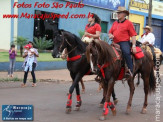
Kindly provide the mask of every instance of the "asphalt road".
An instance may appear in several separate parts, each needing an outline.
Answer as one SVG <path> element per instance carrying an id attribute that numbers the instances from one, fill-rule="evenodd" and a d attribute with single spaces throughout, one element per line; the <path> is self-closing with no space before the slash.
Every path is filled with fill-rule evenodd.
<path id="1" fill-rule="evenodd" d="M 15 105 L 25 105 L 32 104 L 34 107 L 34 122 L 99 122 L 99 117 L 102 113 L 103 109 L 99 107 L 99 103 L 102 97 L 102 90 L 99 94 L 97 91 L 98 83 L 94 81 L 85 82 L 86 89 L 86 93 L 81 95 L 82 101 L 82 105 L 80 111 L 73 111 L 69 114 L 65 114 L 65 110 L 67 99 L 66 95 L 71 84 L 71 82 L 58 83 L 54 82 L 39 82 L 36 88 L 31 87 L 29 83 L 26 88 L 15 87 L 15 88 L 9 87 L 11 88 L 0 88 L 0 106 L 8 104 Z M 126 82 L 124 86 L 119 80 L 115 86 L 116 95 L 119 101 L 116 106 L 117 112 L 117 116 L 112 116 L 110 111 L 106 121 L 119 122 L 155 122 L 156 111 L 155 107 L 156 103 L 154 94 L 149 95 L 148 100 L 147 114 L 140 114 L 143 105 L 144 99 L 143 82 L 137 87 L 136 87 L 133 99 L 132 110 L 129 115 L 125 114 L 127 104 L 129 96 L 129 88 Z M 72 104 L 74 109 L 76 102 L 76 96 L 74 90 L 73 98 L 73 102 Z M 163 111 L 163 101 L 161 98 L 160 105 L 161 107 L 159 112 Z M 163 121 L 163 117 L 161 112 L 160 121 Z M 161 93 L 163 93 L 163 88 L 161 88 Z M 0 121 L 2 121 L 2 116 L 0 116 Z M 21 84 L 19 83 L 15 83 L 16 85 Z M 0 114 L 2 114 L 2 111 L 0 111 Z"/>

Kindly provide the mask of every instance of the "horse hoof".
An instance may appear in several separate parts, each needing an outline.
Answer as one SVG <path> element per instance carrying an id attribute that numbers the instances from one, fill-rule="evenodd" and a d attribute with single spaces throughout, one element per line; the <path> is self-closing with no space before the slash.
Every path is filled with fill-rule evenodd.
<path id="1" fill-rule="evenodd" d="M 146 114 L 147 113 L 147 109 L 143 108 L 141 112 L 142 114 Z"/>
<path id="2" fill-rule="evenodd" d="M 103 121 L 107 119 L 106 118 L 103 114 L 102 116 L 100 116 L 99 120 Z"/>
<path id="3" fill-rule="evenodd" d="M 118 99 L 114 100 L 114 105 L 117 105 L 118 101 Z"/>
<path id="4" fill-rule="evenodd" d="M 115 116 L 116 116 L 116 109 L 112 110 L 112 115 Z"/>
<path id="5" fill-rule="evenodd" d="M 69 114 L 71 112 L 71 108 L 66 108 L 66 114 Z"/>
<path id="6" fill-rule="evenodd" d="M 131 109 L 127 109 L 126 112 L 126 114 L 130 114 L 131 113 Z"/>
<path id="7" fill-rule="evenodd" d="M 80 107 L 74 107 L 76 108 L 73 110 L 78 111 L 80 110 Z"/>
<path id="8" fill-rule="evenodd" d="M 103 108 L 104 104 L 99 104 L 99 107 L 102 108 Z"/>

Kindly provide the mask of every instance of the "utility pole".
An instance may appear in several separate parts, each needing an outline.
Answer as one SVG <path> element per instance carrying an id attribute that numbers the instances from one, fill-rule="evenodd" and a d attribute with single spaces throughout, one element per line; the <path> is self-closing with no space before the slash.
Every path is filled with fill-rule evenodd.
<path id="1" fill-rule="evenodd" d="M 152 0 L 149 0 L 149 5 L 148 18 L 148 25 L 151 26 L 152 22 Z"/>
<path id="2" fill-rule="evenodd" d="M 129 13 L 130 11 L 130 6 L 131 0 L 129 0 L 128 9 Z M 128 18 L 129 20 L 129 15 Z"/>

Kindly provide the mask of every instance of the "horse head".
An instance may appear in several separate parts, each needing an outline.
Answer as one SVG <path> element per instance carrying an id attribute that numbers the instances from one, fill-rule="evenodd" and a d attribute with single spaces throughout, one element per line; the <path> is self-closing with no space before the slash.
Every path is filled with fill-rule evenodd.
<path id="1" fill-rule="evenodd" d="M 113 60 L 116 55 L 115 54 L 111 46 L 107 43 L 103 41 L 95 40 L 93 40 L 87 47 L 86 52 L 87 60 L 90 64 L 91 65 L 91 69 L 93 72 L 97 72 L 98 70 L 98 65 L 102 65 L 108 63 L 113 63 Z"/>
<path id="2" fill-rule="evenodd" d="M 87 61 L 89 62 L 91 67 L 91 71 L 96 73 L 98 69 L 97 65 L 98 63 L 98 58 L 99 56 L 98 49 L 97 49 L 95 41 L 94 40 L 87 46 L 86 51 Z"/>
<path id="3" fill-rule="evenodd" d="M 65 38 L 64 37 L 64 32 L 63 34 L 64 30 L 59 30 L 54 33 L 54 37 L 53 40 L 54 46 L 52 54 L 53 58 L 59 58 L 60 56 L 60 55 L 64 49 L 65 48 L 66 48 Z"/>

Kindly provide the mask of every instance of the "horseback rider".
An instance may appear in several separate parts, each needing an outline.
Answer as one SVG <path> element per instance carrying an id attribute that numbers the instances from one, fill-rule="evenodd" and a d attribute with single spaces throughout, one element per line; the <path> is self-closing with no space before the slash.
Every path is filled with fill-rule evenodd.
<path id="1" fill-rule="evenodd" d="M 89 24 L 86 25 L 84 34 L 81 40 L 86 43 L 90 43 L 93 39 L 100 40 L 102 39 L 100 39 L 101 29 L 101 25 L 100 27 L 101 20 L 96 14 L 92 13 L 91 13 L 88 19 Z M 65 48 L 62 53 L 61 56 L 62 59 L 66 59 L 66 57 L 67 49 Z"/>
<path id="2" fill-rule="evenodd" d="M 92 13 L 91 14 L 88 19 L 88 23 L 89 22 L 86 26 L 85 28 L 85 32 L 82 38 L 82 41 L 86 43 L 88 43 L 92 41 L 93 39 L 102 40 L 100 39 L 101 29 L 101 25 L 100 27 L 101 20 L 96 14 Z"/>
<path id="3" fill-rule="evenodd" d="M 152 27 L 148 26 L 146 26 L 143 28 L 145 32 L 141 37 L 141 38 L 140 42 L 144 45 L 148 45 L 150 48 L 152 52 L 154 64 L 156 64 L 156 55 L 154 51 L 154 49 L 155 38 L 154 34 L 152 32 Z"/>
<path id="4" fill-rule="evenodd" d="M 110 39 L 113 39 L 113 43 L 115 43 L 119 45 L 120 47 L 126 62 L 129 70 L 128 69 L 127 75 L 128 75 L 132 76 L 133 72 L 133 64 L 130 53 L 131 53 L 130 41 L 130 37 L 131 37 L 132 45 L 132 52 L 135 53 L 136 53 L 136 36 L 137 34 L 132 23 L 132 22 L 127 19 L 126 20 L 126 16 L 130 15 L 129 14 L 129 11 L 126 10 L 125 7 L 118 7 L 118 10 L 116 11 L 118 16 L 118 20 L 114 22 L 110 30 L 109 29 L 109 34 L 108 34 Z"/>

